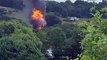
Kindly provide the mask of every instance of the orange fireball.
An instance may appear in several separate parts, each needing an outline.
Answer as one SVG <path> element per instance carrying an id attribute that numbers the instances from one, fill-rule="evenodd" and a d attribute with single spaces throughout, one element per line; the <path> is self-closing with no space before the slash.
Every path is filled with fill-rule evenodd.
<path id="1" fill-rule="evenodd" d="M 34 22 L 35 20 L 38 30 L 42 30 L 43 27 L 46 23 L 44 18 L 44 14 L 41 14 L 43 13 L 39 10 L 34 8 L 32 11 L 32 13 L 31 17 Z"/>
<path id="2" fill-rule="evenodd" d="M 32 19 L 35 20 L 44 20 L 44 16 L 41 12 L 40 10 L 34 8 L 32 12 Z"/>

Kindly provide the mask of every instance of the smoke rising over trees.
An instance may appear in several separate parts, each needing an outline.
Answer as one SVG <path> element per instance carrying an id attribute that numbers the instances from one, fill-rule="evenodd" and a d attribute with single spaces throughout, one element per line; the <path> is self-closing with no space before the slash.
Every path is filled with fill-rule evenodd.
<path id="1" fill-rule="evenodd" d="M 103 2 L 96 4 L 95 2 L 95 5 L 92 9 L 92 7 L 94 4 L 90 2 L 78 1 L 77 1 L 74 3 L 73 3 L 69 0 L 60 3 L 53 1 L 48 1 L 47 3 L 46 14 L 45 18 L 47 22 L 47 26 L 44 27 L 43 30 L 39 31 L 37 29 L 33 29 L 25 22 L 21 22 L 25 19 L 23 18 L 26 18 L 25 21 L 29 20 L 28 17 L 27 18 L 29 12 L 32 7 L 32 3 L 28 2 L 31 0 L 10 0 L 0 0 L 0 6 L 4 6 L 6 8 L 0 8 L 0 60 L 42 60 L 47 60 L 51 59 L 58 60 L 64 60 L 62 59 L 68 60 L 72 59 L 81 60 L 106 60 L 107 58 L 107 35 L 107 19 L 101 19 L 107 17 L 107 7 L 106 9 L 107 4 L 104 2 Z M 65 17 L 72 17 L 87 18 L 91 18 L 91 19 L 84 21 L 86 20 L 76 21 L 70 21 Z M 47 54 L 47 49 L 50 49 L 48 48 L 52 49 L 52 54 L 54 57 L 55 58 L 50 58 Z M 8 18 L 11 16 L 9 12 L 14 13 L 12 16 L 14 18 Z M 15 16 L 19 18 L 17 21 L 15 18 Z M 9 11 L 12 10 L 15 9 L 15 12 L 13 11 Z M 19 14 L 21 16 L 16 15 L 14 14 Z M 68 21 L 63 21 L 66 19 Z M 91 12 L 90 10 L 91 7 Z"/>

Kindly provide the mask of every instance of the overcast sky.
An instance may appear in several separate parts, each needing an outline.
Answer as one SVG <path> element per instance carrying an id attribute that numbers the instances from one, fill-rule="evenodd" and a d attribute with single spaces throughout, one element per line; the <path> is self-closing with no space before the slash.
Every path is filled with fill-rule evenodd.
<path id="1" fill-rule="evenodd" d="M 54 1 L 63 2 L 67 0 L 65 0 L 56 0 Z M 103 0 L 96 0 L 97 2 L 101 2 Z M 76 0 L 71 0 L 73 2 Z M 86 1 L 88 0 L 83 0 Z"/>

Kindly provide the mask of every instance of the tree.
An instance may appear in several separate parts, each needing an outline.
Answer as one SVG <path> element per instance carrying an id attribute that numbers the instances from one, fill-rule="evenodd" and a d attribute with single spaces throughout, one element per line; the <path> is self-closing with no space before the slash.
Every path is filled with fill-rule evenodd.
<path id="1" fill-rule="evenodd" d="M 61 25 L 62 30 L 65 34 L 67 38 L 66 38 L 65 42 L 65 46 L 63 47 L 66 47 L 62 50 L 64 50 L 64 54 L 63 52 L 64 55 L 69 57 L 69 59 L 73 59 L 77 57 L 77 55 L 81 54 L 82 50 L 80 47 L 81 47 L 80 41 L 81 42 L 84 36 L 84 33 L 81 31 L 84 29 L 80 28 L 77 24 L 71 24 L 73 23 L 69 24 L 66 23 Z"/>
<path id="2" fill-rule="evenodd" d="M 64 1 L 66 2 L 61 2 L 59 3 L 55 1 L 48 1 L 47 6 L 46 10 L 47 8 L 47 13 L 48 13 L 52 12 L 56 14 L 55 15 L 63 17 L 72 17 L 85 18 L 92 18 L 92 15 L 89 13 L 91 13 L 90 9 L 93 5 L 93 3 L 92 2 L 82 1 L 77 1 L 73 3 L 69 0 Z M 103 2 L 99 3 L 96 3 L 97 9 L 101 9 L 103 7 L 107 6 L 107 3 Z M 102 16 L 105 18 L 106 18 L 106 15 Z"/>
<path id="3" fill-rule="evenodd" d="M 53 15 L 46 15 L 47 26 L 53 26 L 57 24 L 61 24 L 61 21 L 57 16 Z"/>
<path id="4" fill-rule="evenodd" d="M 47 52 L 46 51 L 49 47 L 48 48 L 49 41 L 48 40 L 49 36 L 48 38 L 47 33 L 46 31 L 39 31 L 34 33 L 38 34 L 37 35 L 37 36 L 43 44 L 42 45 L 42 51 L 45 55 L 46 57 L 47 55 L 46 54 Z M 47 58 L 48 58 L 49 57 L 47 57 Z"/>
<path id="5" fill-rule="evenodd" d="M 87 22 L 86 26 L 87 24 L 86 28 L 87 27 L 84 31 L 88 34 L 86 34 L 84 40 L 83 38 L 81 45 L 82 43 L 83 52 L 81 56 L 81 60 L 106 60 L 107 58 L 106 59 L 107 53 L 107 48 L 106 50 L 107 46 L 107 36 L 106 38 L 107 35 L 105 31 L 106 31 L 106 28 L 107 24 L 104 23 L 107 22 L 107 21 L 106 21 L 100 18 L 102 17 L 102 16 L 98 10 L 97 11 L 95 7 L 93 7 L 93 8 L 95 12 L 93 15 L 94 16 L 92 20 L 89 22 Z"/>
<path id="6" fill-rule="evenodd" d="M 39 60 L 45 60 L 45 57 L 44 56 L 41 52 L 41 44 L 42 44 L 40 40 L 39 40 L 31 29 L 27 27 L 22 25 L 22 24 L 14 22 L 0 22 L 0 60 L 36 60 L 34 59 Z"/>
<path id="7" fill-rule="evenodd" d="M 51 29 L 48 33 L 48 38 L 49 36 L 48 41 L 49 39 L 49 45 L 53 47 L 53 54 L 57 55 L 61 55 L 63 51 L 63 48 L 65 44 L 65 40 L 66 38 L 64 32 L 59 28 L 58 27 Z"/>

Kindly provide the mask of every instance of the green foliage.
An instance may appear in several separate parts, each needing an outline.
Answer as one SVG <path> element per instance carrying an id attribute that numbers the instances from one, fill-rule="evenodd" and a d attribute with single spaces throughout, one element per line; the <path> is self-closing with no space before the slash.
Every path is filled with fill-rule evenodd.
<path id="1" fill-rule="evenodd" d="M 42 45 L 46 45 L 48 41 L 47 42 L 48 37 L 46 32 L 42 31 L 40 31 L 36 32 L 36 33 L 38 37 L 44 44 Z"/>
<path id="2" fill-rule="evenodd" d="M 0 22 L 0 60 L 36 60 L 34 59 L 39 60 L 45 60 L 44 56 L 41 52 L 41 46 L 42 44 L 40 40 L 38 40 L 40 39 L 36 37 L 33 31 L 29 28 L 26 28 L 28 27 L 22 25 L 22 24 L 14 22 Z"/>
<path id="3" fill-rule="evenodd" d="M 47 6 L 47 12 L 52 12 L 59 16 L 64 17 L 71 17 L 72 16 L 80 18 L 90 18 L 93 16 L 89 13 L 91 13 L 90 9 L 93 5 L 93 3 L 91 2 L 81 1 L 77 1 L 73 3 L 69 0 L 64 1 L 66 2 L 60 2 L 60 3 L 53 1 L 48 1 Z M 107 7 L 107 3 L 103 2 L 99 2 L 101 3 L 95 3 L 97 7 L 98 10 L 100 10 L 100 9 L 105 7 L 106 5 Z M 107 14 L 102 17 L 107 18 L 106 16 Z"/>
<path id="4" fill-rule="evenodd" d="M 53 46 L 54 50 L 54 54 L 61 54 L 60 53 L 61 51 L 62 53 L 62 48 L 64 47 L 65 39 L 66 38 L 64 32 L 59 28 L 53 28 L 48 32 L 49 42 L 50 46 Z M 58 52 L 59 52 L 59 53 L 58 53 Z"/>
<path id="5" fill-rule="evenodd" d="M 46 54 L 46 50 L 50 47 L 48 45 L 50 42 L 48 40 L 49 37 L 47 36 L 47 32 L 43 31 L 37 31 L 39 32 L 35 32 L 37 36 L 43 44 L 42 45 L 42 51 L 45 55 Z"/>
<path id="6" fill-rule="evenodd" d="M 76 58 L 78 54 L 82 53 L 81 52 L 81 50 L 80 45 L 81 47 L 80 43 L 84 36 L 83 31 L 82 33 L 82 28 L 79 27 L 75 24 L 68 24 L 64 23 L 66 24 L 62 24 L 61 29 L 62 27 L 62 32 L 63 30 L 65 34 L 67 38 L 66 38 L 65 42 L 65 46 L 63 47 L 66 47 L 62 50 L 64 50 L 64 54 L 70 56 L 72 57 L 70 58 Z"/>
<path id="7" fill-rule="evenodd" d="M 80 43 L 83 38 L 84 33 L 83 35 L 82 30 L 82 29 L 76 25 L 74 24 L 69 24 L 65 23 L 65 24 L 58 25 L 53 27 L 54 26 L 50 27 L 47 27 L 47 30 L 37 32 L 37 36 L 41 39 L 42 42 L 43 40 L 44 44 L 43 43 L 44 47 L 43 47 L 46 51 L 46 49 L 51 47 L 52 49 L 53 47 L 53 55 L 54 53 L 57 57 L 57 55 L 64 56 L 62 55 L 67 56 L 71 56 L 71 58 L 76 58 L 78 54 L 82 53 L 81 52 Z"/>
<path id="8" fill-rule="evenodd" d="M 102 16 L 98 10 L 94 10 L 96 8 L 93 9 L 95 12 L 96 13 L 92 15 L 94 16 L 92 20 L 86 24 L 87 29 L 86 27 L 85 32 L 87 32 L 87 35 L 86 33 L 84 40 L 83 38 L 81 45 L 82 43 L 82 47 L 84 51 L 83 51 L 82 55 L 81 60 L 106 60 L 107 58 L 106 59 L 107 55 L 106 52 L 107 54 L 107 48 L 106 50 L 107 46 L 107 36 L 106 38 L 107 34 L 106 31 L 105 33 L 107 24 L 106 23 L 107 21 L 106 21 L 100 18 L 102 17 Z"/>
<path id="9" fill-rule="evenodd" d="M 47 12 L 51 12 L 55 13 L 55 15 L 63 17 L 74 16 L 81 18 L 83 18 L 92 17 L 90 13 L 90 10 L 89 10 L 92 6 L 94 4 L 82 1 L 77 1 L 74 3 L 70 2 L 72 1 L 67 0 L 67 1 L 59 3 L 54 1 L 48 1 L 47 6 Z M 87 14 L 87 12 L 88 12 L 88 13 Z"/>
<path id="10" fill-rule="evenodd" d="M 54 15 L 46 15 L 47 26 L 53 26 L 57 24 L 61 24 L 62 21 L 56 16 Z"/>

